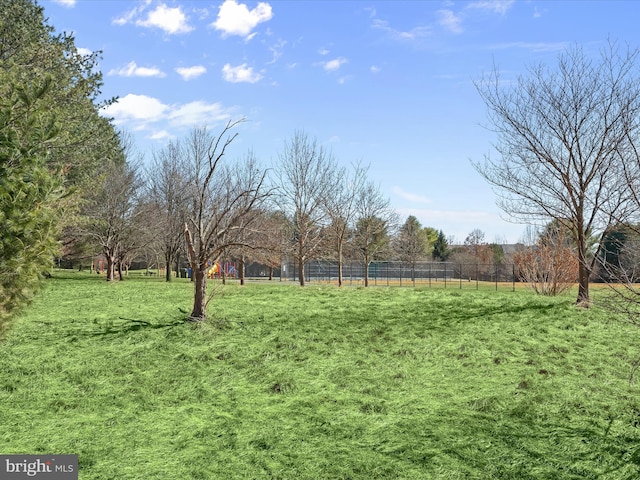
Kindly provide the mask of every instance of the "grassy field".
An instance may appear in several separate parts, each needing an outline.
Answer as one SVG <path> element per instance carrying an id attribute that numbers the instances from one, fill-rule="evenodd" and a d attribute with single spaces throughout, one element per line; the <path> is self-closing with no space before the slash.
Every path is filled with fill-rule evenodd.
<path id="1" fill-rule="evenodd" d="M 0 345 L 0 453 L 78 453 L 81 479 L 562 479 L 640 479 L 640 387 L 629 379 L 633 364 L 640 353 L 637 330 L 598 308 L 580 312 L 573 305 L 574 297 L 540 298 L 526 292 L 461 291 L 423 288 L 337 288 L 332 286 L 230 285 L 219 291 L 209 311 L 213 319 L 203 326 L 183 322 L 191 301 L 191 283 L 181 279 L 169 285 L 156 278 L 133 278 L 108 285 L 102 277 L 57 272 L 31 307 L 16 321 L 11 332 Z"/>

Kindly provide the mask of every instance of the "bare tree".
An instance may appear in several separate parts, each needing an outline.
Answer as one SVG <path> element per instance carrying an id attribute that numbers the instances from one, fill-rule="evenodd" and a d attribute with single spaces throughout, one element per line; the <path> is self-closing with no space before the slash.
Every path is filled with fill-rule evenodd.
<path id="1" fill-rule="evenodd" d="M 291 221 L 291 252 L 298 265 L 300 286 L 305 285 L 304 272 L 304 263 L 318 253 L 323 241 L 323 230 L 327 221 L 326 201 L 334 185 L 336 168 L 332 154 L 314 140 L 310 139 L 305 133 L 297 131 L 291 141 L 286 142 L 282 151 L 279 155 L 279 163 L 275 171 L 275 180 L 281 196 L 283 209 Z"/>
<path id="2" fill-rule="evenodd" d="M 465 239 L 464 244 L 471 252 L 475 257 L 480 257 L 480 251 L 485 244 L 485 234 L 481 229 L 476 228 L 469 233 Z"/>
<path id="3" fill-rule="evenodd" d="M 358 207 L 357 203 L 359 195 L 366 183 L 368 167 L 364 167 L 359 163 L 355 163 L 350 171 L 343 167 L 337 171 L 332 189 L 324 198 L 324 207 L 330 220 L 328 229 L 331 233 L 332 240 L 336 257 L 338 270 L 338 287 L 343 285 L 343 261 L 345 245 L 353 229 Z"/>
<path id="4" fill-rule="evenodd" d="M 185 159 L 185 152 L 181 141 L 172 141 L 158 152 L 154 153 L 153 160 L 148 172 L 150 200 L 156 211 L 153 222 L 158 235 L 158 247 L 164 257 L 166 268 L 166 281 L 168 282 L 172 280 L 171 269 L 174 261 L 178 260 L 179 253 L 184 243 L 184 227 L 189 192 L 187 177 L 188 168 Z M 178 261 L 176 265 L 176 273 L 179 268 Z"/>
<path id="5" fill-rule="evenodd" d="M 146 237 L 141 228 L 141 220 L 144 216 L 144 209 L 141 204 L 141 198 L 142 184 L 139 164 L 125 162 L 124 164 L 112 164 L 107 166 L 90 196 L 85 199 L 82 210 L 81 233 L 88 238 L 101 249 L 107 263 L 106 276 L 107 281 L 113 280 L 115 275 L 115 268 L 120 262 L 124 262 L 127 255 L 143 245 Z"/>
<path id="6" fill-rule="evenodd" d="M 354 243 L 362 258 L 364 267 L 364 279 L 365 287 L 369 286 L 369 268 L 371 261 L 375 260 L 380 254 L 389 248 L 390 236 L 397 223 L 397 213 L 391 208 L 389 200 L 383 197 L 378 186 L 369 180 L 360 191 L 358 197 L 358 205 L 356 227 Z"/>
<path id="7" fill-rule="evenodd" d="M 258 262 L 266 266 L 269 270 L 269 280 L 273 280 L 274 269 L 281 268 L 283 259 L 286 255 L 289 244 L 289 238 L 287 232 L 291 231 L 288 220 L 282 211 L 276 210 L 268 210 L 260 213 L 257 229 L 260 237 L 257 243 L 258 247 L 254 253 Z"/>
<path id="8" fill-rule="evenodd" d="M 231 165 L 225 163 L 227 150 L 238 134 L 231 131 L 243 120 L 228 122 L 219 135 L 215 136 L 205 128 L 193 129 L 185 144 L 189 166 L 189 182 L 191 205 L 187 220 L 184 225 L 184 231 L 188 253 L 194 279 L 194 304 L 190 317 L 194 320 L 206 320 L 207 293 L 207 272 L 210 263 L 215 263 L 226 250 L 232 247 L 245 245 L 244 232 L 256 219 L 255 210 L 260 207 L 269 194 L 265 187 L 266 170 L 260 168 L 254 155 L 250 153 L 246 158 Z"/>
<path id="9" fill-rule="evenodd" d="M 530 67 L 527 76 L 521 76 L 511 85 L 502 85 L 496 68 L 476 85 L 488 108 L 489 123 L 497 135 L 496 149 L 500 157 L 496 160 L 490 157 L 474 165 L 481 175 L 500 192 L 499 204 L 513 220 L 535 223 L 556 219 L 570 231 L 576 246 L 578 265 L 578 305 L 589 306 L 589 280 L 597 255 L 589 253 L 588 242 L 590 235 L 597 234 L 596 253 L 609 226 L 626 215 L 629 204 L 628 189 L 624 181 L 624 161 L 635 154 L 640 130 L 640 82 L 636 69 L 638 50 L 620 51 L 616 43 L 609 43 L 598 60 L 590 60 L 581 48 L 577 47 L 560 54 L 555 70 L 542 65 Z"/>

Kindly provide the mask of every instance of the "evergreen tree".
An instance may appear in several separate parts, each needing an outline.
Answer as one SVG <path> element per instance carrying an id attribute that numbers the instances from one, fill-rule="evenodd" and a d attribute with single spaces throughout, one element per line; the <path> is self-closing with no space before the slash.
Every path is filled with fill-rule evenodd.
<path id="1" fill-rule="evenodd" d="M 51 84 L 46 80 L 41 87 L 33 91 L 22 89 L 14 100 L 0 97 L 0 233 L 0 335 L 4 332 L 9 315 L 33 294 L 35 285 L 43 270 L 50 265 L 57 246 L 55 241 L 57 232 L 55 217 L 60 211 L 59 201 L 62 197 L 62 181 L 60 173 L 47 168 L 47 144 L 57 135 L 53 123 L 47 113 L 42 111 L 40 99 L 45 95 Z M 14 110 L 23 110 L 25 115 L 16 115 Z"/>
<path id="2" fill-rule="evenodd" d="M 70 193 L 81 190 L 95 167 L 113 152 L 115 133 L 109 121 L 99 116 L 96 101 L 100 93 L 101 75 L 95 69 L 98 54 L 80 55 L 75 47 L 73 37 L 66 34 L 56 35 L 53 28 L 46 23 L 42 7 L 29 0 L 0 0 L 0 132 L 0 305 L 0 335 L 5 330 L 9 316 L 35 292 L 42 273 L 47 271 L 58 248 L 58 235 L 65 218 L 65 207 L 71 206 L 74 198 Z"/>
<path id="3" fill-rule="evenodd" d="M 440 230 L 437 238 L 434 243 L 433 254 L 433 259 L 435 260 L 446 261 L 450 253 L 449 249 L 448 242 L 442 230 Z"/>

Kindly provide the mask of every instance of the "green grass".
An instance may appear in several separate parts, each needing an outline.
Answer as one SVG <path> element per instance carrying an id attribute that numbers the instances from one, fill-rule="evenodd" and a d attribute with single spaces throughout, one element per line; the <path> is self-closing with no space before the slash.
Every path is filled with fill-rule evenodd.
<path id="1" fill-rule="evenodd" d="M 525 291 L 509 292 L 463 291 L 422 288 L 337 288 L 332 286 L 230 285 L 219 291 L 210 309 L 211 321 L 199 326 L 182 321 L 191 304 L 191 283 L 181 279 L 169 285 L 156 278 L 135 278 L 108 284 L 99 276 L 57 273 L 0 345 L 0 453 L 78 453 L 81 479 L 555 479 L 635 479 L 640 477 L 640 387 L 628 379 L 639 350 L 637 330 L 597 308 L 582 312 L 573 306 L 574 297 L 542 298 Z"/>

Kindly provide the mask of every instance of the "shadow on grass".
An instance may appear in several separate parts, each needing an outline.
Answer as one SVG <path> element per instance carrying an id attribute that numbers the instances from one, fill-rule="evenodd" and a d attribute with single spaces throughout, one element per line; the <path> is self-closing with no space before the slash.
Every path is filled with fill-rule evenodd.
<path id="1" fill-rule="evenodd" d="M 517 318 L 527 318 L 522 316 L 525 314 L 539 318 L 548 317 L 555 310 L 562 310 L 566 306 L 562 304 L 553 304 L 542 305 L 537 302 L 529 302 L 519 305 L 507 304 L 495 307 L 485 306 L 475 308 L 469 305 L 463 307 L 451 309 L 450 311 L 441 312 L 439 315 L 438 327 L 450 329 L 455 324 L 463 324 L 480 319 L 487 319 L 494 316 L 507 315 Z M 436 327 L 433 323 L 431 327 Z"/>
<path id="2" fill-rule="evenodd" d="M 445 448 L 446 454 L 485 473 L 492 478 L 553 479 L 635 479 L 640 478 L 640 447 L 638 443 L 639 437 L 634 430 L 612 434 L 610 430 L 614 423 L 625 422 L 624 416 L 609 419 L 605 427 L 584 423 L 576 425 L 542 422 L 524 418 L 512 420 L 508 423 L 496 422 L 496 417 L 489 415 L 474 416 L 469 420 L 475 432 L 470 436 L 476 443 L 479 437 L 491 442 L 496 450 L 501 450 L 512 454 L 507 461 L 496 461 L 496 457 L 482 454 L 475 444 L 459 444 L 454 448 Z M 566 452 L 572 452 L 568 458 Z"/>
<path id="3" fill-rule="evenodd" d="M 561 308 L 565 308 L 563 304 L 553 304 L 542 305 L 538 302 L 532 302 L 528 302 L 521 305 L 515 305 L 511 304 L 493 308 L 488 308 L 482 309 L 476 312 L 472 309 L 469 309 L 469 315 L 459 315 L 460 318 L 472 318 L 475 316 L 487 316 L 505 314 L 521 314 L 528 311 L 534 311 L 537 313 L 544 313 Z"/>
<path id="4" fill-rule="evenodd" d="M 123 334 L 149 329 L 168 329 L 183 325 L 188 323 L 188 319 L 180 319 L 165 323 L 153 323 L 149 321 L 119 317 L 119 319 L 125 322 L 117 324 L 111 322 L 105 325 L 105 329 L 99 332 L 94 332 L 90 334 L 94 336 L 99 336 Z"/>
<path id="5" fill-rule="evenodd" d="M 108 283 L 106 280 L 105 275 L 89 273 L 90 272 L 66 271 L 57 270 L 52 273 L 47 275 L 45 280 L 52 280 L 57 281 L 62 280 L 85 281 L 100 281 L 104 283 Z"/>

